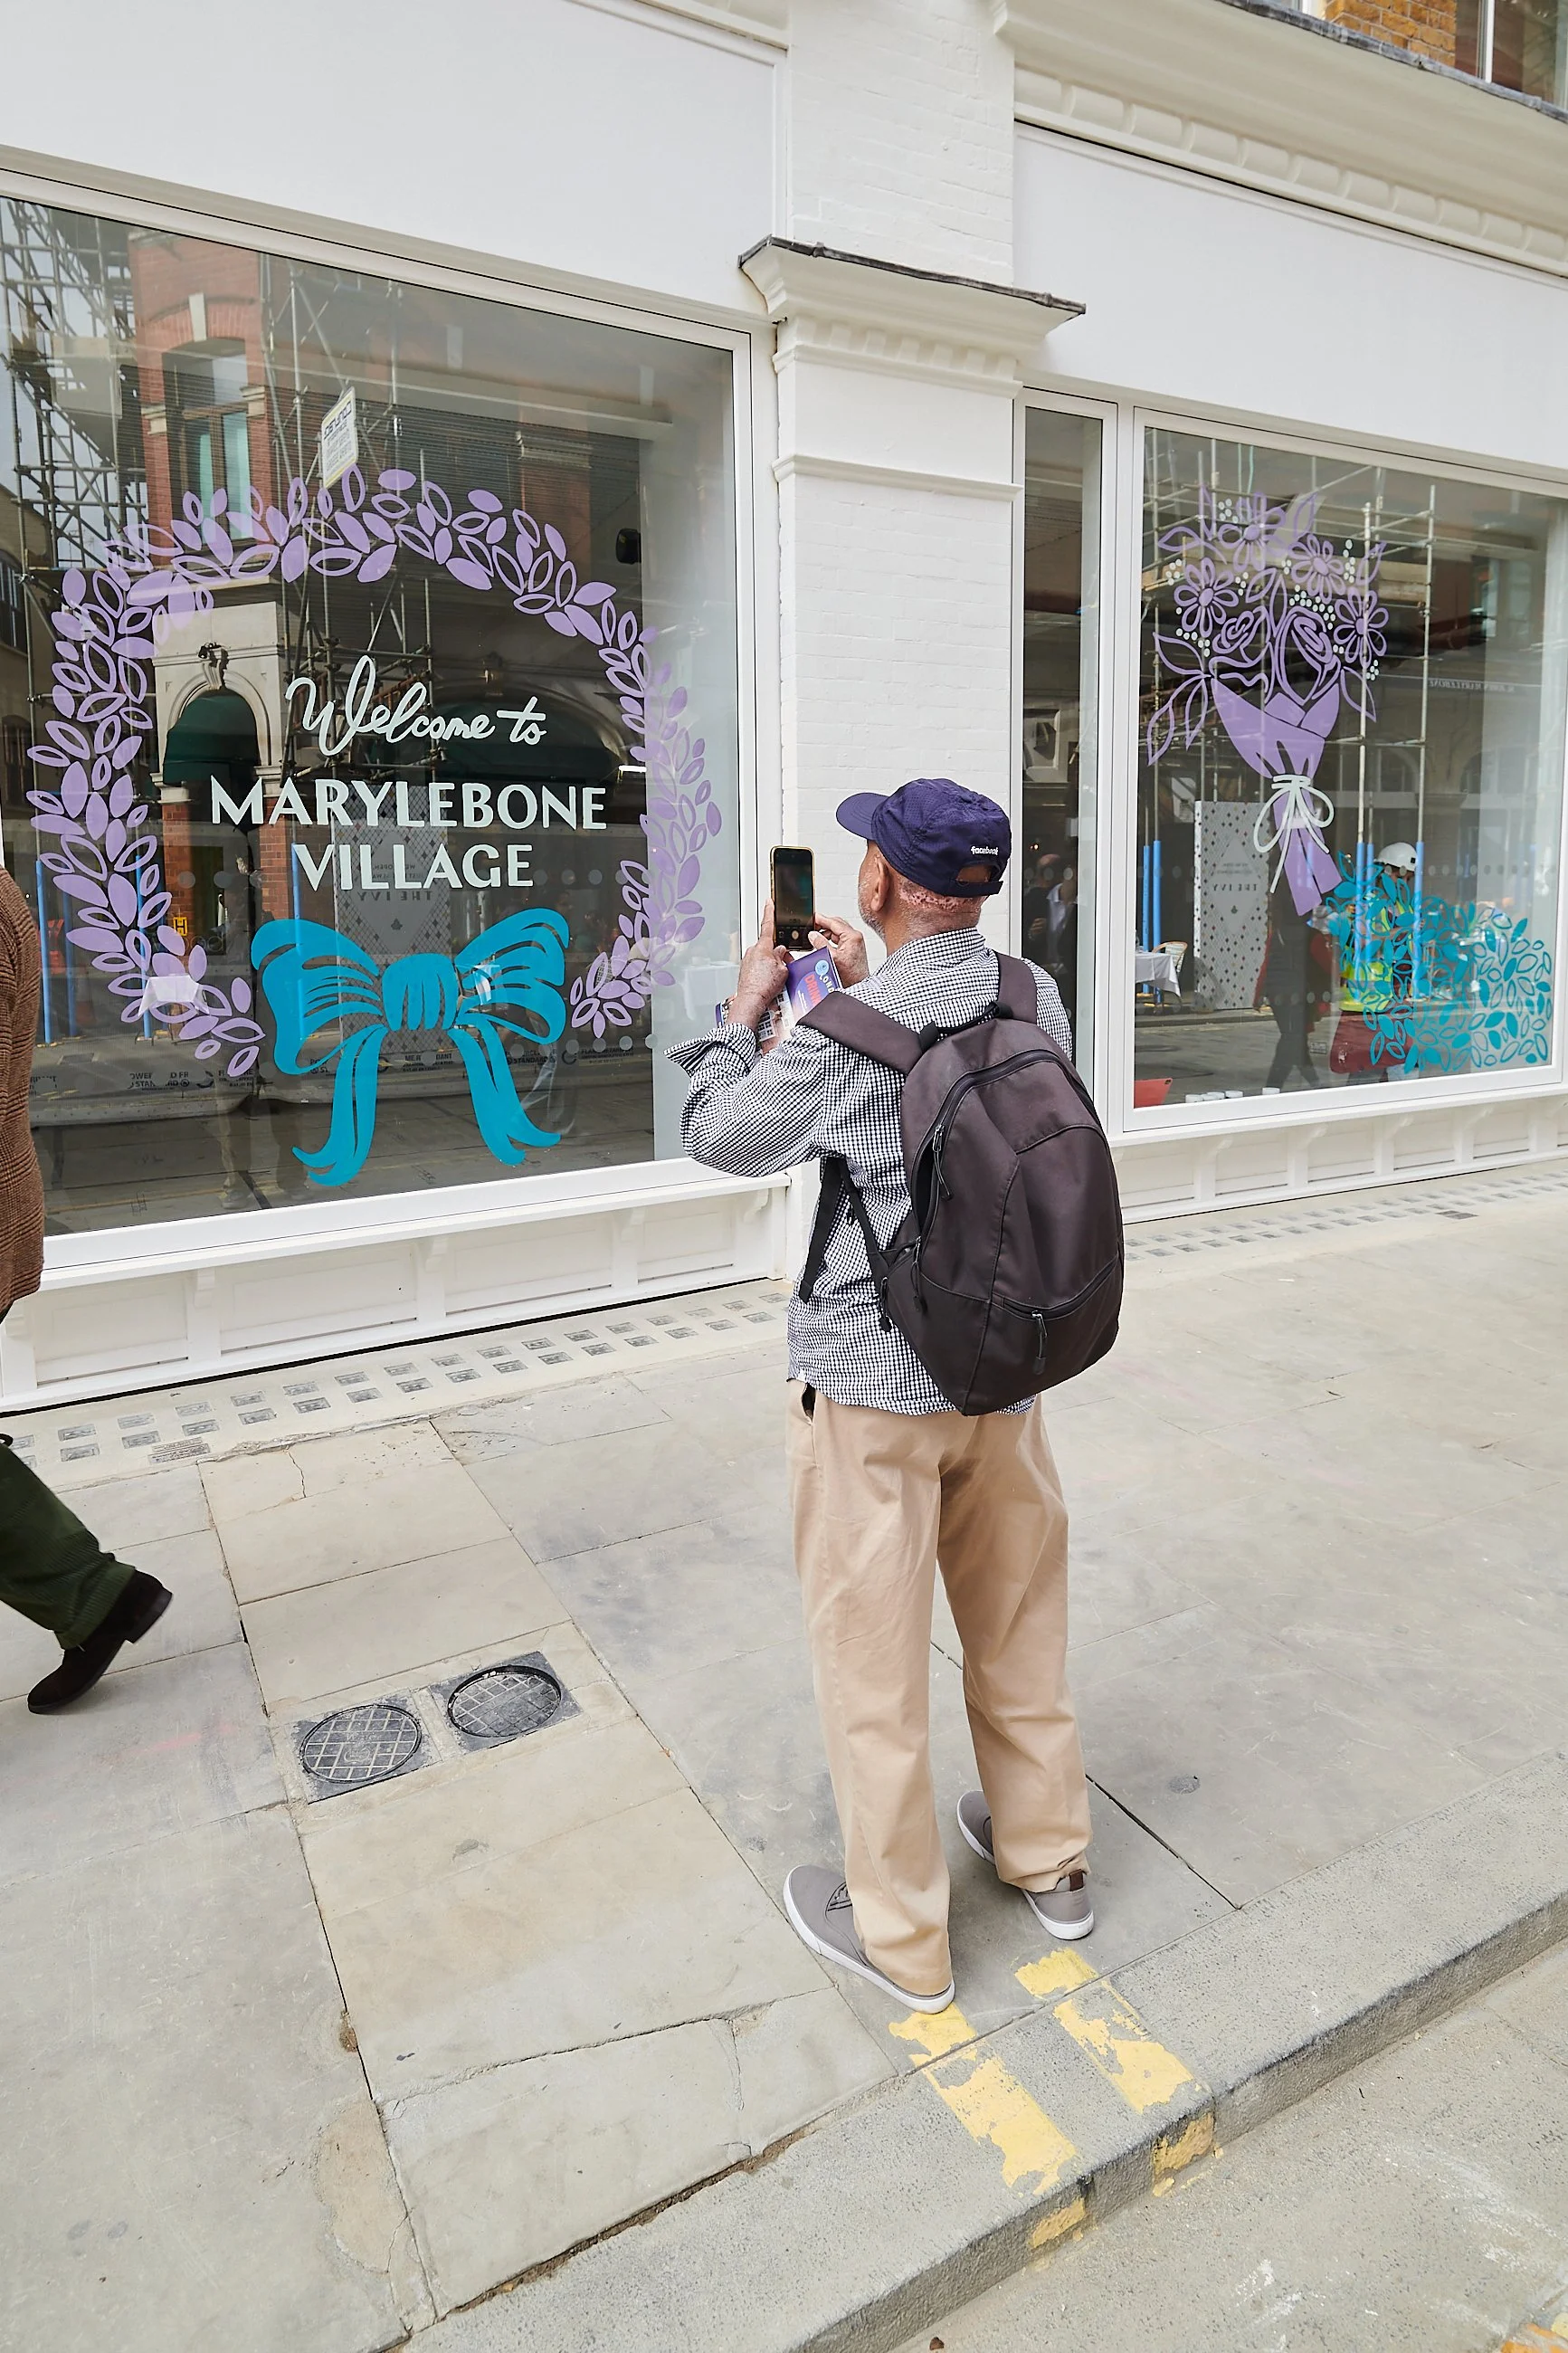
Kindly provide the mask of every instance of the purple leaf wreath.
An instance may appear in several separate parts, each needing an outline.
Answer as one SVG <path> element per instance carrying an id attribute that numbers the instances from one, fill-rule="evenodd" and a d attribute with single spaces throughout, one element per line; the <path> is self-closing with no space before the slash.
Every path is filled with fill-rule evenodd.
<path id="1" fill-rule="evenodd" d="M 192 492 L 168 527 L 136 523 L 107 547 L 105 564 L 91 575 L 68 570 L 54 622 L 53 714 L 28 756 L 59 781 L 29 792 L 36 830 L 56 841 L 39 859 L 79 918 L 67 936 L 89 955 L 132 1023 L 152 1010 L 205 1060 L 227 1050 L 226 1075 L 239 1080 L 257 1063 L 264 1038 L 247 978 L 221 987 L 207 976 L 205 951 L 175 931 L 146 806 L 138 801 L 130 771 L 153 727 L 152 659 L 174 628 L 212 609 L 214 584 L 319 575 L 372 585 L 390 572 L 402 548 L 479 593 L 500 586 L 517 609 L 595 647 L 647 772 L 648 864 L 624 863 L 618 938 L 572 987 L 574 1028 L 627 1027 L 657 986 L 671 984 L 676 950 L 700 934 L 704 918 L 697 894 L 703 848 L 722 828 L 704 771 L 705 744 L 680 723 L 687 700 L 663 664 L 650 673 L 647 649 L 655 633 L 616 605 L 609 583 L 581 580 L 559 532 L 477 488 L 459 512 L 441 488 L 398 468 L 380 470 L 374 493 L 354 467 L 334 491 L 291 480 L 281 508 L 252 491 L 247 515 L 232 514 L 221 489 L 206 510 Z"/>
<path id="2" fill-rule="evenodd" d="M 1243 762 L 1279 787 L 1268 805 L 1297 912 L 1309 913 L 1341 879 L 1324 843 L 1310 786 L 1343 704 L 1370 719 L 1375 715 L 1371 688 L 1386 648 L 1387 613 L 1376 596 L 1384 543 L 1336 544 L 1316 530 L 1317 493 L 1306 493 L 1281 506 L 1258 494 L 1222 497 L 1205 486 L 1199 490 L 1196 517 L 1168 527 L 1156 540 L 1164 579 L 1174 578 L 1175 627 L 1154 629 L 1158 659 L 1174 681 L 1149 720 L 1146 741 L 1150 762 L 1160 760 L 1178 733 L 1191 746 L 1214 713 Z"/>

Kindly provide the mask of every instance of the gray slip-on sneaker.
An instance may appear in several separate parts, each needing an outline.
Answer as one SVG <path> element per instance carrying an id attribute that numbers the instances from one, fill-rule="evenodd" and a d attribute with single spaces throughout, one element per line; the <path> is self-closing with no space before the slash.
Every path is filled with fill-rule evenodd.
<path id="1" fill-rule="evenodd" d="M 1051 1888 L 1042 1891 L 1019 1890 L 1041 1926 L 1059 1940 L 1078 1940 L 1089 1936 L 1095 1925 L 1086 1871 L 1078 1870 L 1063 1874 Z M 973 1852 L 995 1868 L 990 1812 L 983 1790 L 968 1791 L 958 1802 L 957 1818 L 962 1835 Z"/>
<path id="2" fill-rule="evenodd" d="M 851 1905 L 845 1882 L 830 1870 L 816 1866 L 797 1866 L 787 1877 L 783 1890 L 785 1910 L 792 1925 L 805 1945 L 823 1960 L 855 1972 L 899 2002 L 915 2010 L 929 2013 L 942 2011 L 952 2002 L 955 1989 L 952 1982 L 940 1993 L 930 1997 L 913 1994 L 897 1985 L 868 1959 L 856 1932 Z"/>

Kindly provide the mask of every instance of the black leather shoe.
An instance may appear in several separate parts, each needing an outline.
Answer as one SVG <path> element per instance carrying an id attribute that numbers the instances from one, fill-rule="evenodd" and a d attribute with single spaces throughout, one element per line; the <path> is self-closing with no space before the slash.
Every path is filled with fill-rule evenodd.
<path id="1" fill-rule="evenodd" d="M 156 1578 L 134 1569 L 129 1583 L 103 1621 L 82 1644 L 65 1650 L 60 1665 L 28 1693 L 28 1710 L 39 1714 L 58 1713 L 86 1694 L 107 1672 L 123 1643 L 139 1641 L 163 1615 L 174 1597 Z"/>

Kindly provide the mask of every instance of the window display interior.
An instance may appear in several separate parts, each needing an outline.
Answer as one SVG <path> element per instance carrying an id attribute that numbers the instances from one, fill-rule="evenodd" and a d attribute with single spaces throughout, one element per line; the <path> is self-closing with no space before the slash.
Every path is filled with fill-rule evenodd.
<path id="1" fill-rule="evenodd" d="M 6 377 L 0 404 L 0 798 L 5 859 L 36 907 L 47 954 L 33 1110 L 53 1232 L 455 1185 L 679 1154 L 679 1107 L 657 1048 L 685 1033 L 739 952 L 738 748 L 731 363 L 728 352 L 0 199 Z"/>
<path id="2" fill-rule="evenodd" d="M 1539 1065 L 1551 1058 L 1567 667 L 1564 507 L 1544 497 L 1329 457 L 1152 429 L 1146 438 L 1138 845 L 1135 875 L 1135 1107 L 1388 1083 Z"/>

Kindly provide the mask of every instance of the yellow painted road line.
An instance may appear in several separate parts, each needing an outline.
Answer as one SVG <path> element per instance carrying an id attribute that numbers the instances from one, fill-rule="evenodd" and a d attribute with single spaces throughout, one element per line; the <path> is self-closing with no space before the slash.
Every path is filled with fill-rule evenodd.
<path id="1" fill-rule="evenodd" d="M 1016 1979 L 1033 1998 L 1052 2004 L 1053 2015 L 1134 2113 L 1144 2116 L 1169 2105 L 1187 2087 L 1198 2093 L 1204 2088 L 1184 2063 L 1157 2041 L 1140 2014 L 1076 1949 L 1058 1948 L 1016 1971 Z M 1183 2168 L 1214 2151 L 1214 2114 L 1206 2108 L 1156 2141 L 1151 2154 L 1152 2186 L 1156 2195 L 1167 2190 Z"/>
<path id="2" fill-rule="evenodd" d="M 1059 2184 L 1077 2158 L 1072 2142 L 995 2057 L 983 2053 L 973 2029 L 955 2004 L 937 2014 L 914 2013 L 891 2024 L 889 2031 L 921 2052 L 931 2063 L 920 2071 L 977 2143 L 993 2145 L 1001 2154 L 1004 2182 L 1037 2197 Z"/>
<path id="3" fill-rule="evenodd" d="M 1047 2000 L 1073 1991 L 1093 1981 L 1100 1974 L 1072 1947 L 1064 1946 L 1016 1971 L 1017 1980 L 1036 2000 Z"/>
<path id="4" fill-rule="evenodd" d="M 1203 2156 L 1218 2153 L 1214 2139 L 1215 2118 L 1212 2109 L 1205 2109 L 1171 2135 L 1161 2137 L 1152 2152 L 1152 2189 L 1156 2197 L 1171 2189 L 1179 2172 Z"/>
<path id="5" fill-rule="evenodd" d="M 1086 2225 L 1088 2218 L 1087 2200 L 1080 2192 L 1047 2214 L 1031 2232 L 1029 2243 L 1032 2251 L 1042 2254 Z"/>
<path id="6" fill-rule="evenodd" d="M 1544 2317 L 1526 2324 L 1513 2333 L 1500 2349 L 1500 2353 L 1563 2353 L 1563 2347 L 1568 2345 L 1568 2308 L 1548 2318 Z"/>
<path id="7" fill-rule="evenodd" d="M 1139 2115 L 1167 2105 L 1195 2078 L 1180 2059 L 1155 2040 L 1139 2013 L 1119 1994 L 1108 1979 L 1100 1978 L 1080 1992 L 1057 2002 L 1053 2012 L 1067 2032 L 1080 2045 L 1104 2077 Z"/>

